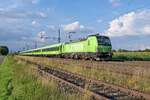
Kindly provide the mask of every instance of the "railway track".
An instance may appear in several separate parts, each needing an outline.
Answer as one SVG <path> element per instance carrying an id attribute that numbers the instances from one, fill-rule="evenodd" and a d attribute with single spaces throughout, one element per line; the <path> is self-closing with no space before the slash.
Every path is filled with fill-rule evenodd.
<path id="1" fill-rule="evenodd" d="M 95 66 L 91 64 L 92 63 L 86 60 L 82 60 L 85 61 L 90 64 L 88 66 L 81 66 L 83 67 L 89 69 L 93 69 L 105 71 L 109 71 L 109 72 L 118 74 L 127 76 L 128 77 L 139 76 L 139 73 L 135 73 L 133 70 L 133 68 L 137 68 L 137 66 L 132 66 L 132 69 L 131 67 L 129 71 L 129 67 L 128 69 L 125 67 L 123 69 L 119 69 L 119 67 L 115 68 L 115 71 L 114 68 L 112 68 L 115 66 L 119 66 L 119 64 L 111 62 L 107 62 L 107 63 L 103 61 L 103 62 L 100 63 L 100 66 Z M 140 73 L 140 77 L 143 78 L 145 78 L 150 79 L 150 76 L 146 75 L 143 75 L 143 73 Z M 66 59 L 62 59 L 62 62 L 64 62 L 64 60 L 67 60 L 72 61 L 72 59 Z M 97 61 L 93 61 L 91 62 L 99 64 L 99 62 Z M 83 61 L 81 60 L 76 60 L 81 62 Z M 78 66 L 75 67 L 82 67 L 80 66 L 76 65 Z M 104 65 L 107 64 L 106 66 Z M 75 59 L 74 61 L 76 61 Z M 68 64 L 67 62 L 66 64 Z M 132 65 L 131 63 L 130 65 Z M 127 65 L 123 65 L 125 66 Z M 110 66 L 114 66 L 112 67 Z M 60 60 L 61 62 L 61 59 Z"/>
<path id="2" fill-rule="evenodd" d="M 150 95 L 138 92 L 138 91 L 131 90 L 120 87 L 110 84 L 95 80 L 87 78 L 83 76 L 79 75 L 69 72 L 66 71 L 61 69 L 55 68 L 44 66 L 40 64 L 34 62 L 28 61 L 22 58 L 21 60 L 22 60 L 30 64 L 34 64 L 34 65 L 38 66 L 38 68 L 39 72 L 43 75 L 49 76 L 60 82 L 64 84 L 66 84 L 72 87 L 77 89 L 81 92 L 89 94 L 93 99 L 100 100 L 148 100 L 150 99 Z"/>
<path id="3" fill-rule="evenodd" d="M 115 62 L 103 61 L 102 62 L 96 61 L 92 61 L 92 62 L 100 64 L 99 63 L 102 65 L 108 64 L 105 66 L 107 67 L 101 66 L 82 66 L 89 69 L 93 68 L 97 70 L 101 70 L 108 71 L 114 73 L 121 74 L 126 76 L 131 77 L 135 75 L 136 77 L 136 75 L 139 76 L 139 73 L 132 73 L 135 71 L 130 71 L 124 68 L 124 70 L 116 70 L 115 68 L 115 70 L 111 67 L 109 67 L 113 65 L 114 66 L 120 66 L 120 64 L 124 64 L 121 66 L 132 66 L 132 68 L 135 68 L 133 69 L 141 67 L 139 68 L 146 68 L 146 67 L 142 65 L 143 66 L 140 66 L 136 64 L 129 64 L 129 63 L 126 65 L 121 62 L 119 62 L 119 64 Z M 150 79 L 150 76 L 145 76 L 141 75 L 140 77 L 146 78 Z M 89 62 L 90 61 L 84 60 L 83 61 L 85 61 Z M 83 62 L 81 61 L 83 60 L 78 60 L 76 61 L 80 61 Z M 68 60 L 67 58 L 66 60 Z"/>
<path id="4" fill-rule="evenodd" d="M 125 71 L 121 70 L 123 71 L 117 70 L 113 70 L 115 69 L 101 67 L 95 66 L 83 66 L 89 69 L 92 69 L 93 68 L 97 70 L 109 71 L 109 72 L 123 75 L 130 77 L 138 75 L 139 77 L 139 73 L 135 73 L 124 70 Z M 140 76 L 142 79 L 142 77 L 145 78 L 150 79 L 150 76 Z"/>

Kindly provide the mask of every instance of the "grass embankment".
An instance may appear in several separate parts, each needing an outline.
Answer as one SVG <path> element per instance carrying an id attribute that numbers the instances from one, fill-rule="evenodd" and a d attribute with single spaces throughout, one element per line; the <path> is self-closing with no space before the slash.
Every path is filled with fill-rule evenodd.
<path id="1" fill-rule="evenodd" d="M 130 76 L 125 75 L 120 73 L 121 74 L 117 73 L 111 72 L 108 70 L 100 70 L 91 68 L 91 69 L 84 67 L 83 66 L 85 65 L 80 64 L 80 66 L 79 67 L 79 63 L 81 63 L 83 62 L 77 62 L 73 61 L 69 63 L 66 64 L 65 62 L 59 60 L 57 61 L 56 59 L 52 60 L 54 59 L 49 60 L 48 58 L 44 58 L 28 57 L 23 57 L 26 59 L 39 63 L 47 65 L 50 67 L 54 67 L 59 68 L 75 73 L 79 74 L 92 78 L 99 80 L 100 80 L 110 83 L 122 86 L 127 87 L 131 89 L 136 89 L 141 91 L 146 92 L 150 94 L 150 79 L 147 77 L 149 77 L 149 73 L 146 73 L 150 71 L 145 70 L 147 69 L 143 70 L 142 71 L 139 67 L 139 70 L 135 70 L 134 74 L 135 73 L 137 73 L 136 75 Z"/>
<path id="2" fill-rule="evenodd" d="M 135 60 L 140 61 L 150 61 L 150 52 L 114 52 L 113 55 L 114 53 L 113 58 L 113 60 L 119 60 L 117 59 L 122 60 L 135 61 Z"/>
<path id="3" fill-rule="evenodd" d="M 19 61 L 14 61 L 13 57 L 6 57 L 3 63 L 0 67 L 0 100 L 74 100 L 88 98 L 86 97 L 81 97 L 81 95 L 73 93 L 68 93 L 61 90 L 53 80 L 44 79 L 41 77 L 39 75 L 34 69 L 30 67 L 34 67 L 25 63 L 23 63 Z"/>
<path id="4" fill-rule="evenodd" d="M 7 57 L 4 61 L 4 64 L 3 62 L 1 66 L 0 64 L 0 100 L 7 100 L 8 98 L 12 93 L 12 88 L 13 90 L 12 83 L 12 67 L 9 68 L 8 66 L 10 66 L 12 62 L 10 60 L 9 61 Z"/>

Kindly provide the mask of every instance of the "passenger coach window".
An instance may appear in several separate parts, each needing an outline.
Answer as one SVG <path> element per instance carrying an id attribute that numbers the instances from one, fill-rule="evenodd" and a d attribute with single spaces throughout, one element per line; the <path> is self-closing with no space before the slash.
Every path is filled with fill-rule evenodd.
<path id="1" fill-rule="evenodd" d="M 48 51 L 58 51 L 59 49 L 59 47 L 51 47 L 53 48 L 48 48 L 41 50 L 45 52 Z"/>

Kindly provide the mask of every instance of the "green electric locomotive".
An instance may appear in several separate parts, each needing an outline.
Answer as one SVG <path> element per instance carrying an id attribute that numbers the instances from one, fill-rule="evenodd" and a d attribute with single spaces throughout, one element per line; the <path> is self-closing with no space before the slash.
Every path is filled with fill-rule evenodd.
<path id="1" fill-rule="evenodd" d="M 45 47 L 34 49 L 21 52 L 19 53 L 22 55 L 37 56 L 41 56 L 58 57 L 68 58 L 83 59 L 107 59 L 107 60 L 111 59 L 112 55 L 112 47 L 111 42 L 109 38 L 110 37 L 105 36 L 101 36 L 97 34 L 95 35 L 90 35 L 86 38 L 75 41 L 63 43 L 52 45 L 47 46 Z"/>

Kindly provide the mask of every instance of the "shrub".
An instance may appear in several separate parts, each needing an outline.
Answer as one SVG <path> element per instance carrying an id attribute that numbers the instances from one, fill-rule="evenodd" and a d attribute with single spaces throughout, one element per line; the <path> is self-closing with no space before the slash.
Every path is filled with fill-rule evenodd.
<path id="1" fill-rule="evenodd" d="M 7 46 L 0 46 L 0 55 L 7 55 L 9 52 L 9 50 Z"/>

